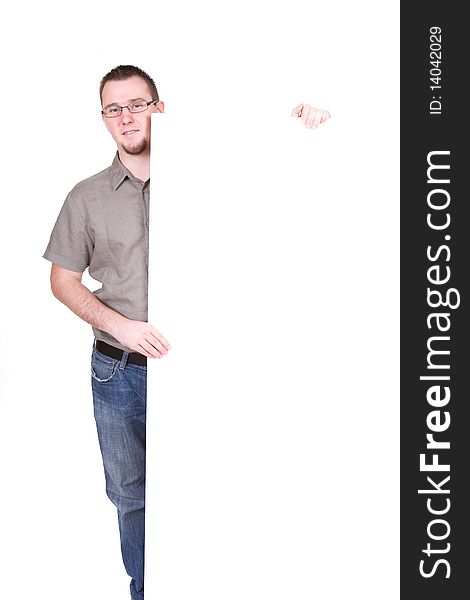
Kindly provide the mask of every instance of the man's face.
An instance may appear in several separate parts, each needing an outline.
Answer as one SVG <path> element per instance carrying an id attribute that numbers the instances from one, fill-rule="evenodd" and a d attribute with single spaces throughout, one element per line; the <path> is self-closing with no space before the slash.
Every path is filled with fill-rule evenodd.
<path id="1" fill-rule="evenodd" d="M 149 106 L 147 110 L 137 113 L 131 113 L 127 108 L 123 109 L 121 115 L 110 118 L 102 117 L 119 150 L 132 155 L 138 155 L 148 152 L 150 148 L 150 125 L 152 112 L 164 112 L 164 105 L 161 101 L 154 105 Z M 139 98 L 148 101 L 153 99 L 147 82 L 139 76 L 134 76 L 124 81 L 108 81 L 105 85 L 102 92 L 102 104 L 103 108 L 113 104 L 124 106 Z"/>

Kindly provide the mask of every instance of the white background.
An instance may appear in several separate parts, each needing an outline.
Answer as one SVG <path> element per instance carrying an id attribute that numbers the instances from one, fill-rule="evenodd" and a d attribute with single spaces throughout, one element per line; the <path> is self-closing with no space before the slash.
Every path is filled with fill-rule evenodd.
<path id="1" fill-rule="evenodd" d="M 115 510 L 107 498 L 92 411 L 89 369 L 91 330 L 52 297 L 48 284 L 49 264 L 41 257 L 65 195 L 76 182 L 106 167 L 113 160 L 114 146 L 99 117 L 98 82 L 117 63 L 135 63 L 153 74 L 166 105 L 156 150 L 161 152 L 161 177 L 152 178 L 152 282 L 152 320 L 174 345 L 170 355 L 152 369 L 149 413 L 148 599 L 229 598 L 398 598 L 398 3 L 345 2 L 285 4 L 261 2 L 225 4 L 207 1 L 195 3 L 93 3 L 88 6 L 23 3 L 7 13 L 1 42 L 3 119 L 1 248 L 4 259 L 1 300 L 3 320 L 0 341 L 0 408 L 2 598 L 126 599 L 128 580 L 121 563 Z M 329 109 L 333 118 L 317 131 L 308 131 L 288 116 L 299 101 Z"/>

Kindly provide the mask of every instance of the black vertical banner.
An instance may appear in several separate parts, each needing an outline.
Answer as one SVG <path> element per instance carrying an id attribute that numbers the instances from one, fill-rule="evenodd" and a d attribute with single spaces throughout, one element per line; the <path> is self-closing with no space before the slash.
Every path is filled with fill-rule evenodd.
<path id="1" fill-rule="evenodd" d="M 401 599 L 461 599 L 468 596 L 470 519 L 470 400 L 465 378 L 470 374 L 469 337 L 469 295 L 470 225 L 466 219 L 469 196 L 467 180 L 470 174 L 468 143 L 468 101 L 464 90 L 466 77 L 468 32 L 462 4 L 431 1 L 412 7 L 402 2 L 401 16 L 401 359 Z"/>

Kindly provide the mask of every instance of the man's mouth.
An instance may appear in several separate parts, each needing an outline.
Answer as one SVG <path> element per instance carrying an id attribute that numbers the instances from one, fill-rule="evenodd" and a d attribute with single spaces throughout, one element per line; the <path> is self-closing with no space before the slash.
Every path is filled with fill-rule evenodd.
<path id="1" fill-rule="evenodd" d="M 138 132 L 140 130 L 130 130 L 123 132 L 123 135 L 128 136 L 126 135 L 131 135 Z"/>

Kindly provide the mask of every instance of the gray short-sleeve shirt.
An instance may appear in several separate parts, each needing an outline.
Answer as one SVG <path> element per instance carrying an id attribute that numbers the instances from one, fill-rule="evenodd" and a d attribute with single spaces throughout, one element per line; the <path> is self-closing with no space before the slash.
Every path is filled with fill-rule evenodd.
<path id="1" fill-rule="evenodd" d="M 90 275 L 101 283 L 102 287 L 93 293 L 106 305 L 126 317 L 135 320 L 148 321 L 148 253 L 149 231 L 149 181 L 143 182 L 132 175 L 123 165 L 117 154 L 110 167 L 76 185 L 67 196 L 52 232 L 48 246 L 43 256 L 48 260 L 69 270 L 83 272 L 88 266 Z M 131 351 L 106 332 L 93 328 L 96 338 L 124 350 Z"/>

